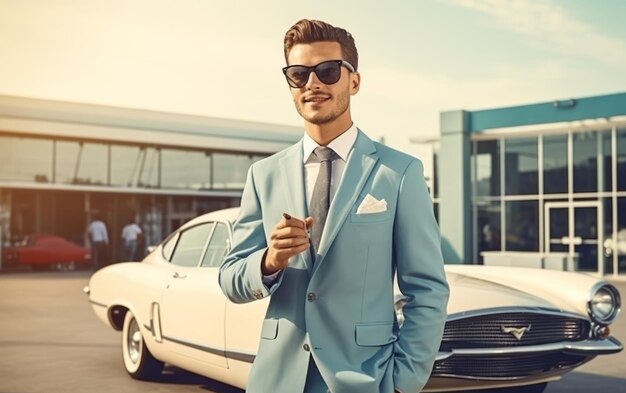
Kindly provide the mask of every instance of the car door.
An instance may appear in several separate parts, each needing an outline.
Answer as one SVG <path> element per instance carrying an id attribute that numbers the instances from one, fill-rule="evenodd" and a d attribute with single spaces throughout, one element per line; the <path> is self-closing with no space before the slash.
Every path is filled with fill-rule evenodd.
<path id="1" fill-rule="evenodd" d="M 224 351 L 224 326 L 223 319 L 226 300 L 217 284 L 219 263 L 205 264 L 204 260 L 210 255 L 215 258 L 214 254 L 210 254 L 212 236 L 217 240 L 221 232 L 219 223 L 207 222 L 186 229 L 179 234 L 177 242 L 169 258 L 172 269 L 172 274 L 163 292 L 160 309 L 160 319 L 163 341 L 184 362 L 190 361 L 199 362 L 221 367 L 227 367 Z"/>

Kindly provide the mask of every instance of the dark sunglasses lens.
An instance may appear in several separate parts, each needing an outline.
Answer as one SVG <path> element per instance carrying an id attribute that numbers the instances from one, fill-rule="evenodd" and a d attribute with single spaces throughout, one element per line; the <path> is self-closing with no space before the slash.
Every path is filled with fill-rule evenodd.
<path id="1" fill-rule="evenodd" d="M 294 87 L 302 87 L 307 83 L 311 69 L 307 67 L 301 66 L 294 66 L 288 68 L 286 74 L 287 77 Z"/>
<path id="2" fill-rule="evenodd" d="M 325 62 L 320 64 L 315 67 L 315 72 L 319 80 L 325 84 L 329 85 L 338 82 L 341 76 L 341 65 L 334 61 L 329 62 Z"/>

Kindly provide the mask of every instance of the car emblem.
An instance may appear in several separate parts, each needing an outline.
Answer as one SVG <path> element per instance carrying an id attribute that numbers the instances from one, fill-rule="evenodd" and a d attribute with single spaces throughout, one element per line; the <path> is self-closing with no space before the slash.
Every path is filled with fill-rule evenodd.
<path id="1" fill-rule="evenodd" d="M 513 327 L 509 327 L 502 325 L 501 328 L 504 333 L 507 333 L 512 335 L 519 341 L 521 340 L 524 334 L 528 331 L 530 331 L 532 325 L 529 325 L 525 327 L 518 327 L 520 328 Z"/>

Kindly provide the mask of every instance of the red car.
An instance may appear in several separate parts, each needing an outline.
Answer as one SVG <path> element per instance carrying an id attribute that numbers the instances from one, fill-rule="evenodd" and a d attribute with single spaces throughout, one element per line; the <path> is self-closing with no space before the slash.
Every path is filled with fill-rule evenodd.
<path id="1" fill-rule="evenodd" d="M 72 271 L 81 266 L 87 266 L 90 264 L 91 254 L 89 249 L 71 242 L 60 236 L 41 234 L 27 236 L 22 245 L 8 247 L 4 247 L 2 251 L 3 265 L 10 266 L 20 266 L 29 265 L 34 268 L 41 267 L 48 267 L 65 271 Z"/>

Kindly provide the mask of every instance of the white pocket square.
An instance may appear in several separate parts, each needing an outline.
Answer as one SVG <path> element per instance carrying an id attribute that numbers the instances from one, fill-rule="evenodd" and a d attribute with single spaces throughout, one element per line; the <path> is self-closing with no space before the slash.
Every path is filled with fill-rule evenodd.
<path id="1" fill-rule="evenodd" d="M 367 194 L 357 209 L 357 214 L 367 214 L 378 213 L 387 211 L 387 204 L 384 199 L 378 200 L 370 194 Z"/>

